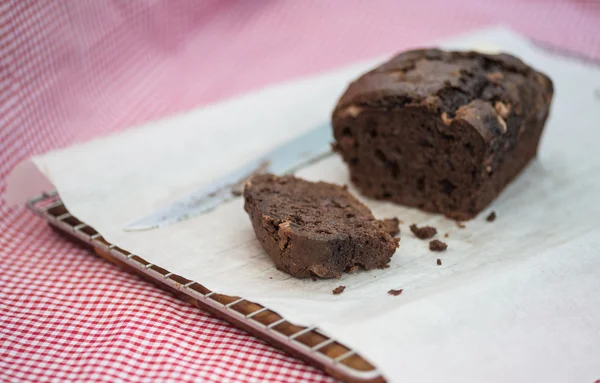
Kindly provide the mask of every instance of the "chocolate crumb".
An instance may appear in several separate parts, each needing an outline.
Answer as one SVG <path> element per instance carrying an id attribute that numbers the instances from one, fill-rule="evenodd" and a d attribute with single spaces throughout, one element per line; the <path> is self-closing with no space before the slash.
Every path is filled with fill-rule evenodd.
<path id="1" fill-rule="evenodd" d="M 401 294 L 402 294 L 403 290 L 404 289 L 397 289 L 399 290 L 392 289 L 388 291 L 388 294 L 395 296 L 397 296 Z"/>
<path id="2" fill-rule="evenodd" d="M 382 229 L 391 235 L 392 237 L 400 233 L 399 223 L 400 223 L 399 219 L 397 218 L 391 218 L 389 219 L 383 219 L 382 222 Z"/>
<path id="3" fill-rule="evenodd" d="M 269 277 L 269 279 L 273 279 L 273 277 Z"/>
<path id="4" fill-rule="evenodd" d="M 411 226 L 410 224 L 410 229 L 415 235 L 417 237 L 421 239 L 427 239 L 431 238 L 436 235 L 437 231 L 437 229 L 433 227 L 429 226 L 425 226 L 420 228 L 415 225 L 417 224 L 412 224 Z"/>
<path id="5" fill-rule="evenodd" d="M 496 218 L 496 214 L 495 211 L 493 211 L 487 216 L 486 220 L 489 222 L 494 222 Z"/>
<path id="6" fill-rule="evenodd" d="M 457 227 L 461 228 L 461 229 L 466 227 L 467 226 L 462 223 L 463 222 L 457 221 L 455 221 L 457 226 Z"/>
<path id="7" fill-rule="evenodd" d="M 440 265 L 441 267 L 442 263 L 441 259 L 437 259 L 437 260 L 436 262 L 439 267 Z"/>
<path id="8" fill-rule="evenodd" d="M 429 243 L 429 247 L 431 251 L 435 251 L 439 252 L 444 251 L 446 250 L 448 245 L 445 243 L 441 241 L 437 240 L 433 240 Z M 437 261 L 441 262 L 440 260 Z"/>
<path id="9" fill-rule="evenodd" d="M 333 290 L 333 294 L 336 295 L 341 294 L 345 289 L 347 287 L 342 285 L 337 287 Z"/>
<path id="10" fill-rule="evenodd" d="M 445 233 L 444 236 L 444 238 L 448 238 L 449 237 L 449 233 Z"/>

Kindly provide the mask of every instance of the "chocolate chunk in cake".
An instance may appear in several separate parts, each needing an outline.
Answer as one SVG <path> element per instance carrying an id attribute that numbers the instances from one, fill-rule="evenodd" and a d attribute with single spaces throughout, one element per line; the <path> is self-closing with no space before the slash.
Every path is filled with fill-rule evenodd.
<path id="1" fill-rule="evenodd" d="M 351 179 L 361 192 L 368 196 L 443 214 L 458 220 L 471 219 L 487 206 L 536 154 L 541 134 L 548 116 L 553 95 L 553 83 L 547 76 L 533 69 L 517 58 L 507 54 L 491 55 L 474 52 L 448 52 L 435 49 L 412 50 L 401 54 L 352 82 L 339 101 L 332 115 L 336 149 L 350 168 Z"/>
<path id="2" fill-rule="evenodd" d="M 448 245 L 445 243 L 441 241 L 437 240 L 432 240 L 429 244 L 429 248 L 431 251 L 435 251 L 439 252 L 444 251 L 447 249 Z M 441 265 L 441 261 L 439 259 L 440 263 Z"/>
<path id="3" fill-rule="evenodd" d="M 323 182 L 310 182 L 291 176 L 280 177 L 268 174 L 256 176 L 246 183 L 244 194 L 245 198 L 245 209 L 249 214 L 256 236 L 275 264 L 277 268 L 299 278 L 303 278 L 315 275 L 324 278 L 340 277 L 343 271 L 355 271 L 357 266 L 369 270 L 385 267 L 398 247 L 398 238 L 392 238 L 389 232 L 398 233 L 398 227 L 393 228 L 393 220 L 385 221 L 376 220 L 368 208 L 360 202 L 343 187 Z"/>
<path id="4" fill-rule="evenodd" d="M 401 294 L 402 294 L 403 290 L 404 289 L 397 289 L 399 290 L 392 289 L 388 291 L 388 294 L 395 296 L 397 296 Z"/>
<path id="5" fill-rule="evenodd" d="M 336 295 L 341 294 L 345 289 L 347 287 L 342 285 L 337 287 L 332 291 L 334 295 Z"/>
<path id="6" fill-rule="evenodd" d="M 421 239 L 429 239 L 436 235 L 437 231 L 437 229 L 433 227 L 429 226 L 425 226 L 420 228 L 415 224 L 410 225 L 410 229 L 414 234 L 417 237 Z"/>
<path id="7" fill-rule="evenodd" d="M 486 220 L 489 222 L 491 222 L 495 221 L 496 217 L 496 215 L 495 211 L 493 211 L 487 216 Z"/>

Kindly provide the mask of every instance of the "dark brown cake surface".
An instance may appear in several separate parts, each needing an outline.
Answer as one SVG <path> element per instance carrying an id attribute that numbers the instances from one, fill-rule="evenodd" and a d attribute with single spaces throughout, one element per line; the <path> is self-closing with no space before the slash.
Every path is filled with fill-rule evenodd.
<path id="1" fill-rule="evenodd" d="M 354 269 L 358 266 L 368 270 L 385 267 L 398 246 L 398 242 L 390 234 L 398 233 L 398 222 L 391 220 L 377 221 L 368 208 L 349 193 L 344 187 L 322 182 L 310 182 L 291 176 L 280 177 L 268 174 L 256 176 L 246 183 L 244 192 L 245 208 L 251 219 L 255 234 L 277 267 L 293 276 L 302 278 L 314 275 L 325 278 L 338 277 L 345 271 Z"/>
<path id="2" fill-rule="evenodd" d="M 475 52 L 447 52 L 434 49 L 407 51 L 362 76 L 351 84 L 339 101 L 332 115 L 336 149 L 349 165 L 352 180 L 365 195 L 444 214 L 457 219 L 470 219 L 487 206 L 536 154 L 538 143 L 549 112 L 553 91 L 551 80 L 514 57 L 506 54 L 488 55 Z"/>

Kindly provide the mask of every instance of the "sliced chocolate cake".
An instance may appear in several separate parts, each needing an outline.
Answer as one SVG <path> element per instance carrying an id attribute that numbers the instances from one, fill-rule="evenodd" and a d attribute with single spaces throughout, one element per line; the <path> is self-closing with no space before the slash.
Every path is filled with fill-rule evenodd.
<path id="1" fill-rule="evenodd" d="M 340 277 L 343 271 L 355 270 L 357 266 L 368 270 L 385 267 L 396 250 L 399 240 L 391 236 L 398 233 L 398 220 L 377 220 L 366 206 L 354 197 L 343 187 L 323 182 L 310 182 L 291 176 L 278 176 L 267 174 L 255 176 L 246 183 L 244 192 L 245 208 L 250 217 L 256 236 L 275 264 L 277 268 L 299 278 L 315 275 L 324 278 Z"/>
<path id="2" fill-rule="evenodd" d="M 405 52 L 360 77 L 350 85 L 339 101 L 332 117 L 336 149 L 349 166 L 352 180 L 364 195 L 444 214 L 456 219 L 470 219 L 484 209 L 536 154 L 541 134 L 548 115 L 553 94 L 553 83 L 548 77 L 526 65 L 519 59 L 507 54 L 491 55 L 474 52 L 448 52 L 435 49 L 426 49 Z"/>

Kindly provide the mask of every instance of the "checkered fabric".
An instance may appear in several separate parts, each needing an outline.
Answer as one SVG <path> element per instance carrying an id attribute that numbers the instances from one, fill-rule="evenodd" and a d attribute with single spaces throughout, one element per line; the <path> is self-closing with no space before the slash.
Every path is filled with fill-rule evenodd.
<path id="1" fill-rule="evenodd" d="M 596 1 L 471 0 L 461 1 L 303 1 L 157 0 L 145 1 L 74 0 L 66 1 L 0 0 L 0 219 L 0 382 L 333 382 L 331 378 L 231 326 L 94 257 L 75 245 L 63 240 L 22 207 L 9 208 L 4 201 L 7 173 L 26 157 L 209 103 L 271 83 L 312 73 L 424 43 L 476 27 L 502 22 L 535 39 L 591 58 L 600 59 L 600 3 Z"/>

